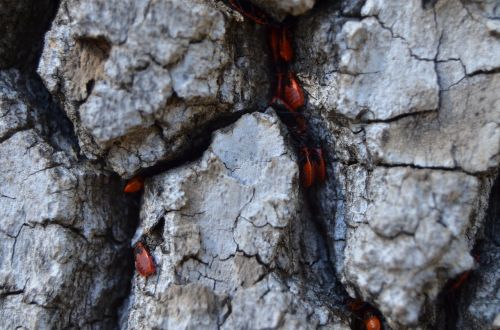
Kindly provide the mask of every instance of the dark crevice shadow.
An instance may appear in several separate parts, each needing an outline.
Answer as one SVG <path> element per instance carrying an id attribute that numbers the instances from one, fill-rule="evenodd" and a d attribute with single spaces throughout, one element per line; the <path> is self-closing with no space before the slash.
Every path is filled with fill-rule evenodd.
<path id="1" fill-rule="evenodd" d="M 31 73 L 35 72 L 43 49 L 44 41 L 44 36 L 50 27 L 60 5 L 60 0 L 14 0 L 8 1 L 4 0 L 5 4 L 2 4 L 4 12 L 0 26 L 0 69 L 16 68 L 26 73 Z"/>
<path id="2" fill-rule="evenodd" d="M 475 322 L 480 322 L 485 320 L 472 320 L 468 314 L 467 309 L 476 298 L 475 294 L 479 287 L 484 286 L 486 281 L 493 280 L 500 258 L 500 175 L 497 175 L 496 179 L 490 192 L 488 201 L 488 205 L 483 226 L 479 230 L 475 245 L 470 254 L 475 258 L 476 264 L 476 268 L 462 274 L 447 282 L 438 297 L 437 304 L 437 316 L 436 329 L 442 330 L 471 329 L 480 325 Z M 491 324 L 481 324 L 487 329 Z"/>

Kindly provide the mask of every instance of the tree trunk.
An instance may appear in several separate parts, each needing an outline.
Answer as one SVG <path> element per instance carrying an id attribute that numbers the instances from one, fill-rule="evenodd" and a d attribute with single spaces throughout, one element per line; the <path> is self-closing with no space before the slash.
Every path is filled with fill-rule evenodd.
<path id="1" fill-rule="evenodd" d="M 500 329 L 500 176 L 500 2 L 496 0 L 295 0 L 252 1 L 274 25 L 286 26 L 292 38 L 294 57 L 286 72 L 294 72 L 307 98 L 302 110 L 307 124 L 308 145 L 297 143 L 296 133 L 275 105 L 269 106 L 282 75 L 268 45 L 270 30 L 225 2 L 213 0 L 5 0 L 0 5 L 0 231 L 0 328 L 5 329 L 365 329 L 368 318 L 374 314 L 385 329 Z M 152 257 L 155 271 L 150 277 L 134 269 L 134 247 L 139 241 L 147 248 L 135 258 Z M 319 155 L 321 149 L 326 163 L 326 181 L 304 188 L 304 175 L 319 173 Z M 145 179 L 143 191 L 125 195 L 125 183 L 137 175 Z M 245 8 L 257 8 L 243 0 Z"/>

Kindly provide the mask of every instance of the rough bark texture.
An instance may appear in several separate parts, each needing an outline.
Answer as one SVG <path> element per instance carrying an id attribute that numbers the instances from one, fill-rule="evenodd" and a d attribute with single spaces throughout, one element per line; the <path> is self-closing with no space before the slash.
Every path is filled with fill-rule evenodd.
<path id="1" fill-rule="evenodd" d="M 348 296 L 367 301 L 382 313 L 386 329 L 500 329 L 500 178 L 500 4 L 498 0 L 433 0 L 252 1 L 291 26 L 296 57 L 292 66 L 308 95 L 305 111 L 315 141 L 326 153 L 328 181 L 308 191 L 300 187 L 299 158 L 287 131 L 268 104 L 274 83 L 265 27 L 256 26 L 218 0 L 77 0 L 43 1 L 2 1 L 0 40 L 0 328 L 175 329 L 349 329 L 360 320 L 345 306 Z M 157 273 L 145 279 L 133 270 L 132 247 L 139 239 L 148 246 L 157 266 Z M 122 194 L 124 181 L 137 174 L 146 176 L 144 193 L 132 196 Z M 466 284 L 453 290 L 454 278 L 470 270 Z"/>

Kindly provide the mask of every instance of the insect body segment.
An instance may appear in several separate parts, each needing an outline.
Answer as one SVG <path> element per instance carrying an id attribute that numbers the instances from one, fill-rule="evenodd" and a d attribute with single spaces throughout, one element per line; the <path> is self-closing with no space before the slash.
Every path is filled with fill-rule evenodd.
<path id="1" fill-rule="evenodd" d="M 313 149 L 313 160 L 315 175 L 316 173 L 317 182 L 321 183 L 325 181 L 326 179 L 326 167 L 325 160 L 323 154 L 323 150 L 320 148 L 317 148 Z"/>
<path id="2" fill-rule="evenodd" d="M 271 104 L 272 104 L 275 98 L 281 99 L 288 107 L 292 111 L 298 111 L 304 106 L 305 102 L 305 98 L 303 90 L 298 81 L 294 73 L 289 70 L 286 74 L 279 72 L 276 74 L 277 78 L 277 83 L 275 95 Z"/>
<path id="3" fill-rule="evenodd" d="M 301 173 L 302 179 L 301 177 L 302 184 L 304 188 L 308 188 L 312 186 L 314 182 L 315 178 L 315 175 L 314 168 L 311 161 L 310 152 L 308 148 L 307 147 L 303 147 L 300 152 L 301 156 Z"/>
<path id="4" fill-rule="evenodd" d="M 289 29 L 283 26 L 281 27 L 271 27 L 269 31 L 269 40 L 274 62 L 277 63 L 282 62 L 286 63 L 290 63 L 293 59 L 293 49 Z"/>
<path id="5" fill-rule="evenodd" d="M 280 29 L 280 33 L 279 54 L 281 59 L 286 62 L 289 63 L 293 60 L 293 54 L 294 56 L 293 50 L 292 43 L 289 30 L 287 27 L 284 27 Z"/>
<path id="6" fill-rule="evenodd" d="M 305 98 L 304 93 L 293 72 L 288 70 L 287 76 L 283 90 L 284 94 L 284 98 L 291 108 L 296 111 L 305 105 Z"/>
<path id="7" fill-rule="evenodd" d="M 140 275 L 147 277 L 154 274 L 156 271 L 156 267 L 153 258 L 146 247 L 142 242 L 138 242 L 134 247 L 135 261 L 135 266 Z"/>

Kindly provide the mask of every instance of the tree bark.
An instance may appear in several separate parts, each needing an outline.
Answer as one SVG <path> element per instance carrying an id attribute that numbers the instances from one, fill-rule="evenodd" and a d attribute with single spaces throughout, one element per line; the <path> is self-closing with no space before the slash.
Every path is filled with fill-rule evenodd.
<path id="1" fill-rule="evenodd" d="M 351 329 L 364 328 L 363 317 L 348 302 L 363 301 L 387 329 L 500 329 L 500 240 L 500 178 L 500 3 L 496 0 L 341 0 L 251 1 L 289 28 L 295 50 L 292 68 L 308 98 L 303 110 L 313 145 L 322 148 L 326 162 L 327 181 L 306 190 L 301 184 L 301 166 L 305 161 L 291 134 L 270 104 L 277 78 L 268 44 L 268 31 L 217 0 L 86 0 L 36 1 L 3 1 L 0 12 L 6 21 L 0 29 L 0 310 L 0 328 L 53 329 Z M 146 278 L 134 270 L 133 246 L 140 241 L 146 246 L 155 263 L 156 273 Z M 127 180 L 138 175 L 145 178 L 144 190 L 133 195 L 122 193 Z"/>

